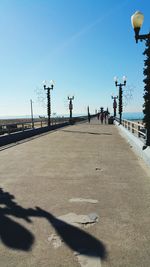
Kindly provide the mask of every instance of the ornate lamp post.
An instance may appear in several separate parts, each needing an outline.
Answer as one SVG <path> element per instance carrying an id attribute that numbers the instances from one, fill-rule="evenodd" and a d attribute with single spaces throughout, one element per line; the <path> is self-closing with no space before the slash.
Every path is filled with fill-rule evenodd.
<path id="1" fill-rule="evenodd" d="M 113 99 L 113 105 L 114 113 L 114 117 L 116 117 L 116 115 L 117 103 L 116 99 L 118 99 L 118 96 L 113 96 L 112 94 L 111 98 Z"/>
<path id="2" fill-rule="evenodd" d="M 72 121 L 72 114 L 73 106 L 72 101 L 74 100 L 74 96 L 70 97 L 68 96 L 69 103 L 70 117 L 70 124 Z"/>
<path id="3" fill-rule="evenodd" d="M 46 81 L 42 82 L 44 83 L 44 90 L 47 90 L 47 108 L 48 122 L 48 126 L 52 125 L 51 124 L 51 118 L 50 120 L 51 114 L 51 99 L 50 90 L 53 90 L 54 85 L 54 81 L 52 79 L 50 82 L 50 87 L 46 86 L 47 82 Z"/>
<path id="4" fill-rule="evenodd" d="M 146 58 L 144 65 L 145 67 L 143 72 L 145 76 L 145 79 L 143 80 L 145 84 L 144 92 L 145 90 L 144 99 L 145 101 L 143 107 L 144 117 L 143 121 L 145 122 L 146 132 L 146 146 L 150 146 L 150 32 L 147 34 L 145 34 L 139 35 L 140 29 L 142 25 L 144 20 L 144 15 L 140 12 L 138 11 L 134 13 L 131 18 L 131 22 L 135 32 L 135 39 L 137 44 L 138 42 L 138 40 L 143 41 L 143 40 L 146 41 L 146 48 L 143 54 L 147 57 Z"/>
<path id="5" fill-rule="evenodd" d="M 118 83 L 117 78 L 116 76 L 114 79 L 116 87 L 119 87 L 119 113 L 120 117 L 119 122 L 121 125 L 122 121 L 122 113 L 123 109 L 122 96 L 123 92 L 122 87 L 125 86 L 126 86 L 126 78 L 127 77 L 123 76 L 123 83 Z"/>

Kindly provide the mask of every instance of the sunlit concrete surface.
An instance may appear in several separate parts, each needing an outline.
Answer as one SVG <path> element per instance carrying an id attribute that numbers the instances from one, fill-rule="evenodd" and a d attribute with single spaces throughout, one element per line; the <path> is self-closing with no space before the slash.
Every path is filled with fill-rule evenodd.
<path id="1" fill-rule="evenodd" d="M 57 130 L 7 148 L 0 151 L 0 182 L 1 186 L 0 193 L 0 266 L 5 267 L 90 267 L 98 266 L 113 267 L 148 267 L 150 260 L 149 248 L 150 244 L 150 173 L 148 168 L 142 160 L 136 156 L 124 138 L 120 136 L 117 128 L 113 125 L 102 125 L 95 119 L 90 124 L 86 123 L 76 125 Z M 94 214 L 99 217 L 95 222 L 77 225 L 63 219 L 68 214 L 72 213 L 84 217 Z M 74 198 L 80 201 L 69 201 Z M 84 200 L 95 200 L 90 202 Z"/>
<path id="2" fill-rule="evenodd" d="M 138 156 L 143 159 L 148 166 L 150 166 L 150 149 L 149 145 L 147 148 L 145 145 L 146 142 L 146 140 L 145 139 L 141 139 L 136 136 L 134 136 L 131 132 L 115 121 L 115 124 L 118 129 L 120 133 L 127 141 L 130 145 L 130 147 L 134 150 L 137 155 Z M 143 147 L 145 146 L 145 148 Z"/>

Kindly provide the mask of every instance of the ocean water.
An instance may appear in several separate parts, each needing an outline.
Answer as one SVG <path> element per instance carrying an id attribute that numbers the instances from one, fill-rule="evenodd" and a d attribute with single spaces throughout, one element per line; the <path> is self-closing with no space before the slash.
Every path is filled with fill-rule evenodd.
<path id="1" fill-rule="evenodd" d="M 128 113 L 123 113 L 122 116 L 123 119 L 132 120 L 142 120 L 144 116 L 145 115 L 141 112 L 126 112 Z"/>
<path id="2" fill-rule="evenodd" d="M 144 115 L 142 112 L 123 112 L 122 114 L 122 118 L 124 119 L 131 120 L 142 120 Z M 31 118 L 31 116 L 29 115 L 24 115 L 20 116 L 0 116 L 0 119 L 19 119 L 23 118 L 23 119 L 27 118 Z M 58 117 L 69 117 L 69 113 L 67 114 L 57 114 Z M 85 116 L 88 114 L 73 114 L 73 117 L 80 116 Z M 34 113 L 34 118 L 39 118 L 39 115 L 35 114 Z M 119 117 L 118 113 L 117 116 L 118 117 Z M 111 115 L 113 115 L 112 113 Z M 46 118 L 46 115 L 45 116 Z"/>
<path id="3" fill-rule="evenodd" d="M 16 115 L 11 116 L 13 115 L 9 115 L 7 116 L 0 116 L 0 119 L 27 119 L 31 118 L 31 115 L 20 115 L 20 116 L 18 115 L 14 116 Z M 69 112 L 68 114 L 60 114 L 54 115 L 56 116 L 51 115 L 52 119 L 54 117 L 58 118 L 56 117 L 64 117 L 68 118 L 70 116 Z M 83 113 L 85 114 L 78 114 L 80 113 L 76 114 L 78 113 L 73 113 L 73 117 L 86 116 L 87 114 Z M 34 118 L 39 118 L 39 116 L 43 117 L 47 117 L 47 114 L 43 115 L 44 114 L 37 115 L 39 114 L 34 114 Z"/>

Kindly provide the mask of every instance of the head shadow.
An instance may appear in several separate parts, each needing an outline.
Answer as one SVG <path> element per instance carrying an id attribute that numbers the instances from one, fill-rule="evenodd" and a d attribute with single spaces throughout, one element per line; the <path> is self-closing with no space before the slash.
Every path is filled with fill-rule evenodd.
<path id="1" fill-rule="evenodd" d="M 66 245 L 73 251 L 86 256 L 99 258 L 104 261 L 107 257 L 107 253 L 105 245 L 99 240 L 90 234 L 80 228 L 72 225 L 57 218 L 50 213 L 38 207 L 31 209 L 33 208 L 26 209 L 17 204 L 14 200 L 15 198 L 13 195 L 7 192 L 4 192 L 2 188 L 0 188 L 0 205 L 3 205 L 0 208 L 0 237 L 4 245 L 12 249 L 26 251 L 30 251 L 35 239 L 33 234 L 27 229 L 19 223 L 12 218 L 19 218 L 24 220 L 28 223 L 32 223 L 31 217 L 41 217 L 46 219 L 53 227 L 57 233 Z"/>
<path id="2" fill-rule="evenodd" d="M 21 218 L 27 221 L 27 222 L 31 222 L 31 221 L 27 214 L 28 210 L 25 209 L 20 206 L 14 201 L 15 197 L 8 192 L 4 192 L 2 188 L 0 188 L 0 205 L 2 205 L 0 208 L 0 238 L 4 245 L 12 249 L 18 250 L 29 251 L 34 241 L 34 237 L 32 233 L 18 222 L 12 219 L 12 216 L 17 218 Z"/>

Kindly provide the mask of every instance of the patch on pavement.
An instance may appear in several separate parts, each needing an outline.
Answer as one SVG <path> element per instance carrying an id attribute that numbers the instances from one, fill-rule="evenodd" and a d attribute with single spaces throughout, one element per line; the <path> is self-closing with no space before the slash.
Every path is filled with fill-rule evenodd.
<path id="1" fill-rule="evenodd" d="M 75 252 L 74 254 L 77 258 L 78 261 L 81 266 L 82 267 L 101 267 L 101 261 L 99 256 L 95 254 L 95 255 L 93 254 L 91 258 L 91 251 L 89 251 L 89 257 L 88 255 L 88 251 L 86 251 L 86 255 L 77 253 Z"/>
<path id="2" fill-rule="evenodd" d="M 48 238 L 48 240 L 52 245 L 55 249 L 56 249 L 62 246 L 64 242 L 67 242 L 67 236 L 65 241 L 63 234 L 62 235 L 61 231 L 65 231 L 65 223 L 67 228 L 69 225 L 73 227 L 72 229 L 76 237 L 78 238 L 77 236 L 79 233 L 80 237 L 77 244 L 72 241 L 68 241 L 68 242 L 72 248 L 77 259 L 77 260 L 81 267 L 101 267 L 101 260 L 100 255 L 97 254 L 94 248 L 91 243 L 92 241 L 95 246 L 96 239 L 93 238 L 89 235 L 88 237 L 88 233 L 83 232 L 82 233 L 80 229 L 83 227 L 89 227 L 97 222 L 99 217 L 96 213 L 91 213 L 87 215 L 78 215 L 74 213 L 68 213 L 57 218 L 58 222 L 57 221 L 57 231 L 61 233 L 61 235 L 60 236 L 55 233 L 51 234 Z M 89 245 L 85 241 L 84 239 L 86 239 L 90 242 Z M 58 229 L 59 228 L 61 229 L 63 230 L 58 230 Z M 72 238 L 71 236 L 70 234 L 70 238 Z M 91 248 L 88 247 L 92 246 Z M 78 228 L 73 228 L 76 227 Z"/>
<path id="3" fill-rule="evenodd" d="M 62 241 L 63 242 L 59 236 L 55 234 L 51 234 L 48 238 L 48 240 L 51 244 L 52 242 L 52 244 L 54 248 L 58 248 L 62 245 Z"/>
<path id="4" fill-rule="evenodd" d="M 70 202 L 86 202 L 94 204 L 98 203 L 98 200 L 91 199 L 79 198 L 73 198 L 68 201 Z"/>
<path id="5" fill-rule="evenodd" d="M 71 225 L 79 227 L 82 225 L 86 227 L 87 225 L 91 225 L 96 223 L 97 221 L 98 223 L 98 218 L 99 218 L 97 214 L 95 213 L 91 213 L 87 215 L 78 215 L 74 213 L 68 213 L 68 214 L 60 216 L 57 218 Z"/>

